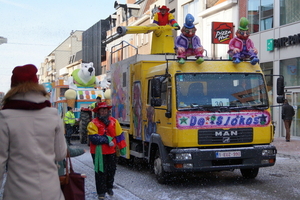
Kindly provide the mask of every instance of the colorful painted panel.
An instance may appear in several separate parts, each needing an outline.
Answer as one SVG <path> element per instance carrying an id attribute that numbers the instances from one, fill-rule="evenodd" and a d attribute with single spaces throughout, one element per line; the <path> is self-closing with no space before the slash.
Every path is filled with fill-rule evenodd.
<path id="1" fill-rule="evenodd" d="M 77 100 L 83 100 L 96 99 L 97 95 L 101 94 L 101 91 L 91 90 L 80 90 L 78 91 L 77 92 Z"/>
<path id="2" fill-rule="evenodd" d="M 177 113 L 177 128 L 181 129 L 200 128 L 226 128 L 249 127 L 262 127 L 268 125 L 270 122 L 270 113 L 266 111 L 249 111 L 251 112 L 228 113 L 200 113 L 192 112 L 194 113 L 187 112 Z"/>

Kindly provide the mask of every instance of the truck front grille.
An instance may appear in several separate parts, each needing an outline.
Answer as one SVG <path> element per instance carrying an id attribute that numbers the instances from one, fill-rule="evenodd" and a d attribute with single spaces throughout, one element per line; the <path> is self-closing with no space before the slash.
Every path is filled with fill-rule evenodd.
<path id="1" fill-rule="evenodd" d="M 199 129 L 198 132 L 198 144 L 220 144 L 241 143 L 248 143 L 253 141 L 253 129 L 251 128 L 233 128 L 235 129 L 230 129 L 226 130 L 222 129 Z"/>

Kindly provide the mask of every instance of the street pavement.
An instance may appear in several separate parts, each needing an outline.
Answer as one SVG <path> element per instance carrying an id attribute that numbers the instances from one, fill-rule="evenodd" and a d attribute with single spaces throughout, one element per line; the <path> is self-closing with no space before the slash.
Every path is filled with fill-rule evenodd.
<path id="1" fill-rule="evenodd" d="M 87 174 L 86 183 L 85 181 L 86 187 L 86 200 L 92 200 L 97 199 L 97 193 L 96 195 L 94 176 L 93 165 L 90 153 L 88 153 L 89 147 L 85 144 L 80 144 L 79 141 L 74 141 L 72 148 L 84 148 L 88 152 L 81 156 L 73 158 L 72 159 L 74 166 L 76 172 L 85 173 Z M 293 157 L 300 160 L 300 137 L 291 137 L 291 142 L 286 142 L 284 137 L 279 137 L 274 139 L 272 143 L 277 148 L 277 152 L 278 156 L 283 157 Z M 114 189 L 114 193 L 115 193 L 113 197 L 107 197 L 107 199 L 120 200 L 141 200 L 133 194 L 127 191 L 123 186 L 116 183 L 118 181 L 115 181 Z M 118 173 L 122 173 L 117 170 L 116 178 Z"/>
<path id="2" fill-rule="evenodd" d="M 80 144 L 79 140 L 76 140 L 71 142 L 74 144 L 70 148 L 82 148 L 86 149 L 86 153 L 80 156 L 72 158 L 72 162 L 73 166 L 75 172 L 88 175 L 85 180 L 86 200 L 97 200 L 97 195 L 95 187 L 93 164 L 91 156 L 89 152 L 89 146 L 85 144 Z M 292 137 L 290 142 L 286 142 L 284 137 L 274 138 L 274 140 L 272 143 L 277 149 L 277 155 L 280 157 L 290 157 L 295 159 L 300 160 L 300 137 Z M 108 195 L 106 199 L 115 200 L 141 200 L 140 198 L 131 193 L 127 190 L 123 186 L 116 183 L 118 181 L 115 181 L 114 190 L 114 196 L 110 197 Z M 0 192 L 0 200 L 2 199 L 3 188 Z M 116 176 L 120 173 L 117 169 Z"/>
<path id="3" fill-rule="evenodd" d="M 278 137 L 280 138 L 275 138 L 273 142 L 272 143 L 277 149 L 277 153 L 279 156 L 282 155 L 294 157 L 299 159 L 300 161 L 300 137 L 291 137 L 291 138 L 290 142 L 286 142 L 285 138 L 283 137 Z"/>

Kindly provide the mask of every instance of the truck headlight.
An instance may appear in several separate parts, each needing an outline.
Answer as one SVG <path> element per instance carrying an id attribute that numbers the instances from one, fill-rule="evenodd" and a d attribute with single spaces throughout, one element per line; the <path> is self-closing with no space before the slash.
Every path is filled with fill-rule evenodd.
<path id="1" fill-rule="evenodd" d="M 274 150 L 262 150 L 262 156 L 273 156 L 275 154 Z"/>
<path id="2" fill-rule="evenodd" d="M 180 154 L 176 154 L 176 160 L 191 160 L 192 158 L 192 157 L 191 153 L 178 153 Z"/>

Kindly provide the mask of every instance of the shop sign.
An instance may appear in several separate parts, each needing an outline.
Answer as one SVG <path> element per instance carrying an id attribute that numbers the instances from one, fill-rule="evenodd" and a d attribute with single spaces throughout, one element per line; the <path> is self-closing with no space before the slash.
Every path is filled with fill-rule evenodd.
<path id="1" fill-rule="evenodd" d="M 215 44 L 229 44 L 230 40 L 233 38 L 233 23 L 221 22 L 212 22 L 212 43 Z"/>
<path id="2" fill-rule="evenodd" d="M 283 37 L 276 39 L 268 39 L 267 42 L 267 51 L 273 51 L 275 47 L 276 48 L 287 47 L 291 45 L 299 44 L 300 42 L 300 32 L 299 34 L 291 35 L 287 37 Z"/>

